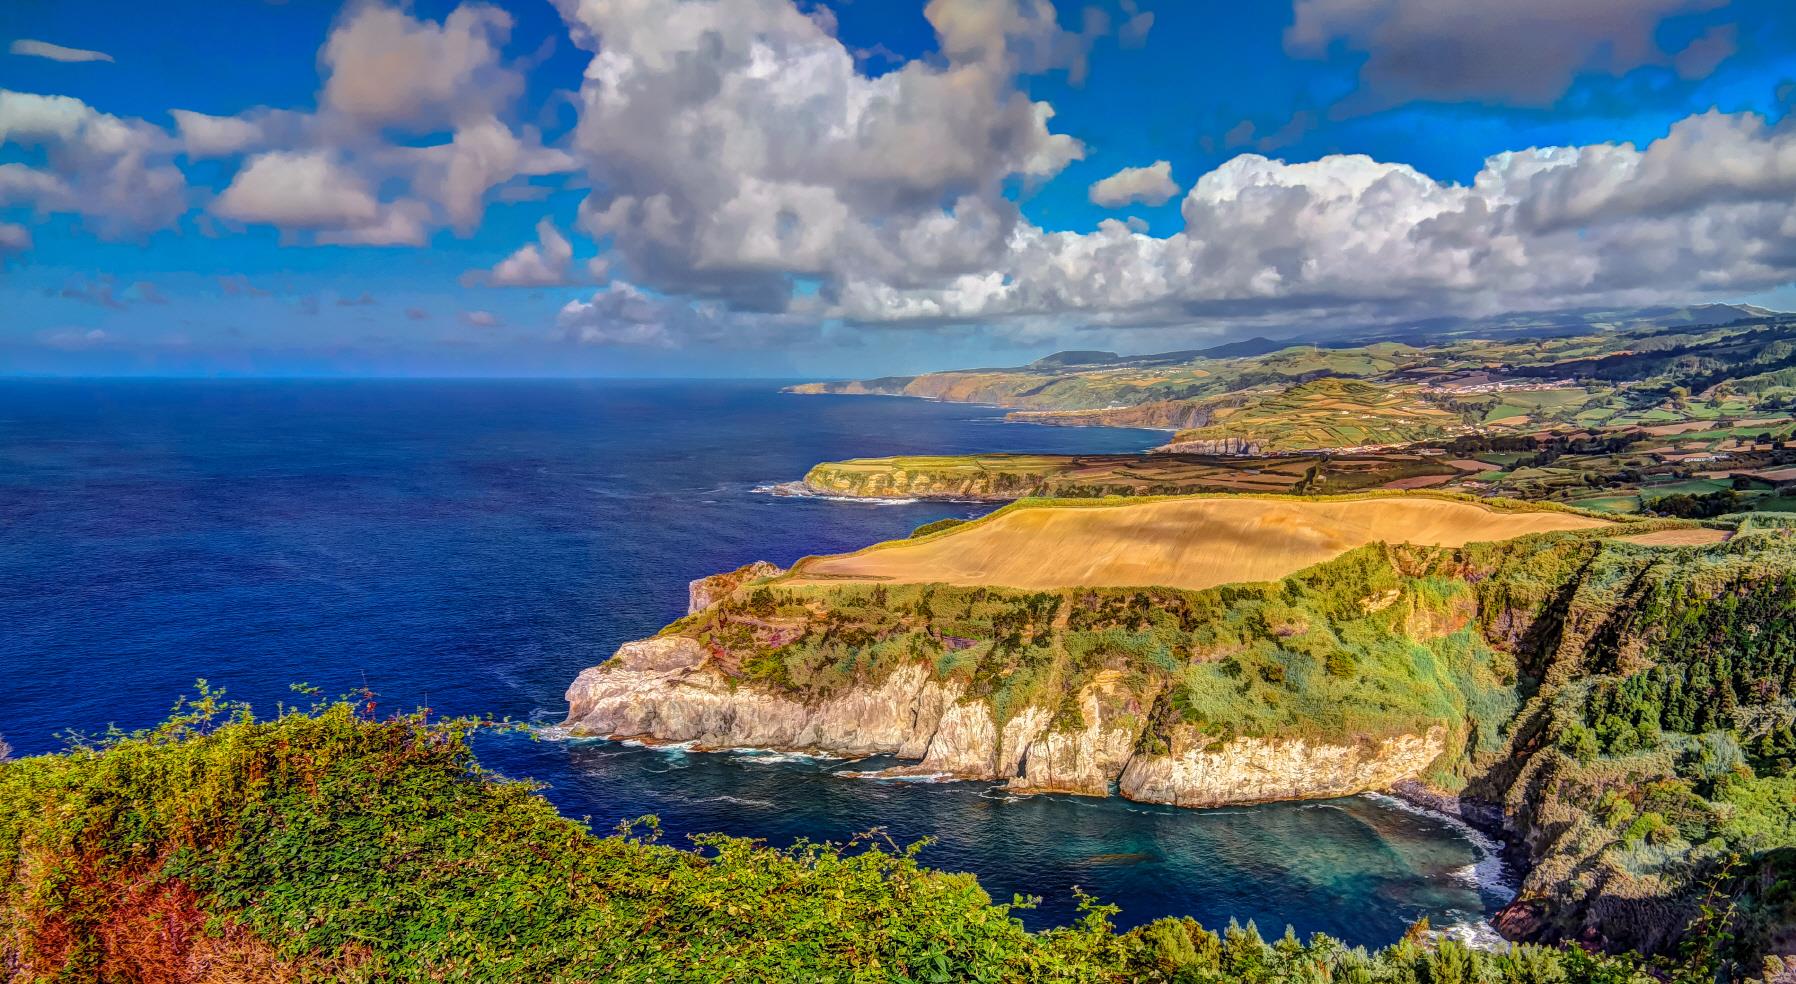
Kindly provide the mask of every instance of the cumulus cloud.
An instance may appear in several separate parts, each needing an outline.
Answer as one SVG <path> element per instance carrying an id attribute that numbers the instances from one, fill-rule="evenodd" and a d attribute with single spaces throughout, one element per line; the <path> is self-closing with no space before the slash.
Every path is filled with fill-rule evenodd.
<path id="1" fill-rule="evenodd" d="M 534 128 L 513 129 L 483 110 L 457 125 L 446 142 L 423 146 L 395 143 L 368 127 L 363 116 L 384 119 L 376 106 L 354 116 L 329 107 L 317 113 L 260 107 L 229 117 L 172 109 L 173 132 L 142 120 L 114 117 L 72 97 L 0 90 L 0 142 L 41 150 L 40 156 L 0 164 L 0 206 L 29 205 L 42 214 L 77 213 L 105 237 L 137 236 L 173 225 L 192 205 L 195 194 L 174 159 L 244 158 L 222 193 L 206 205 L 210 214 L 239 223 L 275 225 L 297 242 L 350 245 L 423 245 L 434 230 L 449 225 L 466 234 L 479 223 L 489 191 L 515 178 L 566 171 L 572 163 L 564 153 L 544 147 Z M 351 46 L 338 54 L 337 69 L 366 72 L 363 47 Z M 469 96 L 467 106 L 492 106 L 500 86 Z M 364 6 L 339 31 L 352 31 L 376 6 Z M 429 100 L 424 97 L 416 126 L 433 126 Z M 453 13 L 439 33 L 448 32 L 459 20 Z"/>
<path id="2" fill-rule="evenodd" d="M 1100 206 L 1115 208 L 1138 202 L 1155 206 L 1163 204 L 1180 191 L 1171 176 L 1171 166 L 1168 161 L 1160 160 L 1148 166 L 1125 168 L 1110 176 L 1092 184 L 1089 190 L 1090 200 Z"/>
<path id="3" fill-rule="evenodd" d="M 1685 119 L 1644 149 L 1624 143 L 1538 149 L 1492 156 L 1469 185 L 1439 182 L 1408 166 L 1339 155 L 1299 164 L 1243 154 L 1200 178 L 1181 203 L 1183 231 L 1156 239 L 1108 219 L 1092 234 L 1018 227 L 1002 264 L 925 289 L 902 289 L 872 281 L 848 283 L 839 295 L 839 313 L 866 321 L 978 321 L 1055 316 L 1113 325 L 1272 320 L 1319 314 L 1383 320 L 1453 312 L 1471 314 L 1598 304 L 1655 303 L 1768 289 L 1796 279 L 1796 124 L 1769 125 L 1757 115 L 1709 113 Z"/>
<path id="4" fill-rule="evenodd" d="M 258 108 L 237 116 L 217 116 L 180 109 L 170 110 L 183 151 L 192 160 L 227 157 L 281 145 L 302 142 L 304 132 L 312 126 L 312 120 L 305 114 L 290 111 Z"/>
<path id="5" fill-rule="evenodd" d="M 321 102 L 323 106 L 364 124 L 423 132 L 489 116 L 516 97 L 522 88 L 521 75 L 502 66 L 499 53 L 512 27 L 511 15 L 496 7 L 473 3 L 459 5 L 441 24 L 414 18 L 399 8 L 370 2 L 351 8 L 351 13 L 332 32 L 319 57 L 328 74 Z"/>
<path id="6" fill-rule="evenodd" d="M 95 230 L 108 237 L 136 236 L 171 225 L 187 207 L 187 184 L 183 173 L 170 162 L 176 145 L 163 130 L 141 120 L 121 118 L 101 112 L 73 97 L 0 90 L 0 142 L 42 149 L 42 164 L 9 163 L 0 166 L 0 205 L 28 205 L 43 213 L 80 214 Z"/>
<path id="7" fill-rule="evenodd" d="M 818 338 L 817 320 L 797 315 L 738 314 L 717 302 L 691 303 L 682 298 L 659 295 L 629 283 L 618 282 L 596 292 L 588 299 L 567 302 L 557 316 L 557 331 L 562 341 L 583 345 L 671 349 L 692 346 L 745 348 L 797 344 Z"/>
<path id="8" fill-rule="evenodd" d="M 333 154 L 323 150 L 307 152 L 271 152 L 251 157 L 213 204 L 212 211 L 223 217 L 247 223 L 266 223 L 290 228 L 313 229 L 371 225 L 380 214 L 380 205 L 373 190 L 361 176 L 343 166 Z"/>
<path id="9" fill-rule="evenodd" d="M 538 242 L 524 245 L 487 272 L 479 272 L 465 279 L 469 282 L 484 282 L 496 286 L 554 286 L 566 283 L 573 252 L 571 244 L 556 228 L 551 219 L 544 217 L 536 226 Z"/>
<path id="10" fill-rule="evenodd" d="M 101 62 L 114 62 L 113 56 L 100 51 L 67 47 L 39 40 L 19 39 L 12 42 L 9 49 L 12 54 L 17 55 L 35 57 L 66 63 Z"/>
<path id="11" fill-rule="evenodd" d="M 47 347 L 65 350 L 78 350 L 94 348 L 105 344 L 111 340 L 109 334 L 102 329 L 92 329 L 64 328 L 39 333 L 39 341 Z"/>
<path id="12" fill-rule="evenodd" d="M 795 276 L 834 279 L 853 269 L 902 282 L 987 266 L 998 257 L 1019 215 L 1002 192 L 1005 180 L 1046 180 L 1084 152 L 1078 140 L 1051 131 L 1052 106 L 1029 99 L 1015 84 L 1019 73 L 1069 66 L 1082 54 L 1082 38 L 1059 29 L 1048 0 L 931 0 L 924 12 L 939 36 L 940 60 L 910 62 L 872 79 L 858 72 L 855 57 L 824 26 L 786 0 L 741 0 L 680 4 L 558 0 L 577 41 L 595 51 L 578 97 L 580 117 L 572 148 L 597 190 L 581 207 L 581 227 L 596 238 L 608 238 L 633 279 L 655 289 L 721 298 L 742 309 L 779 310 L 787 305 Z"/>
<path id="13" fill-rule="evenodd" d="M 29 230 L 20 224 L 0 222 L 0 256 L 25 252 L 31 249 L 33 241 Z"/>
<path id="14" fill-rule="evenodd" d="M 1278 322 L 1321 316 L 1376 320 L 1587 304 L 1652 303 L 1777 286 L 1796 278 L 1789 124 L 1716 114 L 1688 119 L 1646 149 L 1624 144 L 1535 150 L 1492 157 L 1471 184 L 1444 183 L 1405 165 L 1341 155 L 1295 164 L 1247 153 L 1201 177 L 1181 200 L 1181 231 L 1157 238 L 1139 221 L 1106 220 L 1090 231 L 1045 231 L 1024 219 L 1004 188 L 1055 175 L 1084 148 L 1052 127 L 1053 107 L 1023 95 L 1020 76 L 1076 60 L 1088 31 L 1071 37 L 1030 0 L 932 0 L 924 11 L 937 33 L 939 57 L 868 77 L 827 28 L 786 0 L 731 0 L 686 4 L 557 0 L 578 41 L 594 53 L 577 100 L 580 118 L 571 147 L 596 191 L 580 207 L 579 227 L 607 247 L 603 261 L 623 281 L 561 312 L 566 337 L 598 344 L 663 344 L 805 315 L 867 325 L 977 324 L 1002 330 Z M 1584 0 L 1520 0 L 1514 10 L 1461 0 L 1303 0 L 1287 44 L 1305 54 L 1340 44 L 1368 52 L 1367 77 L 1390 90 L 1538 103 L 1556 98 L 1576 73 L 1670 64 L 1653 31 L 1666 16 L 1709 8 L 1716 0 L 1646 0 L 1634 6 Z M 1091 199 L 1106 206 L 1172 201 L 1179 192 L 1166 161 L 1096 182 Z M 1315 123 L 1311 113 L 1262 135 L 1244 124 L 1235 140 L 1272 152 Z M 1712 59 L 1728 45 L 1723 31 L 1689 58 Z"/>
<path id="15" fill-rule="evenodd" d="M 474 327 L 490 329 L 502 326 L 504 322 L 500 317 L 490 311 L 482 310 L 469 310 L 460 315 L 464 323 Z"/>
<path id="16" fill-rule="evenodd" d="M 1296 0 L 1294 20 L 1284 36 L 1286 50 L 1300 57 L 1325 57 L 1336 44 L 1368 56 L 1361 69 L 1362 108 L 1416 99 L 1448 101 L 1492 99 L 1525 106 L 1547 106 L 1556 101 L 1582 72 L 1618 75 L 1642 66 L 1670 64 L 1673 56 L 1660 48 L 1654 33 L 1665 17 L 1721 7 L 1723 0 L 1507 0 Z M 1707 39 L 1689 63 L 1720 61 L 1717 39 Z"/>
<path id="17" fill-rule="evenodd" d="M 1144 45 L 1155 21 L 1155 14 L 1151 11 L 1141 11 L 1134 0 L 1123 0 L 1122 7 L 1125 19 L 1118 29 L 1118 41 L 1124 47 L 1140 47 Z"/>
<path id="18" fill-rule="evenodd" d="M 511 16 L 496 7 L 475 3 L 461 4 L 439 23 L 378 1 L 351 5 L 319 51 L 324 84 L 315 113 L 260 107 L 225 118 L 178 109 L 173 112 L 182 151 L 192 160 L 251 154 L 210 211 L 234 221 L 275 225 L 298 243 L 378 246 L 421 245 L 443 226 L 471 235 L 483 217 L 487 198 L 512 181 L 571 170 L 575 164 L 565 152 L 544 146 L 535 127 L 509 125 L 504 118 L 524 88 L 521 71 L 503 61 L 501 49 L 511 29 Z"/>
<path id="19" fill-rule="evenodd" d="M 497 119 L 489 116 L 470 121 L 457 129 L 449 143 L 415 151 L 409 155 L 415 166 L 413 185 L 420 194 L 440 205 L 455 228 L 465 233 L 472 231 L 482 217 L 488 192 L 513 178 L 551 174 L 569 170 L 574 166 L 572 158 L 558 150 L 543 147 L 535 131 L 526 129 L 522 138 Z"/>

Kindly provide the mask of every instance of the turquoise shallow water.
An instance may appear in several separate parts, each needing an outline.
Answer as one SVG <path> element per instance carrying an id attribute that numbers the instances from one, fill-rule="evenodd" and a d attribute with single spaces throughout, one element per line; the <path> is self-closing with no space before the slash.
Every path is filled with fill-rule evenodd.
<path id="1" fill-rule="evenodd" d="M 408 382 L 9 382 L 0 386 L 0 730 L 23 754 L 56 749 L 58 731 L 147 726 L 198 676 L 268 709 L 301 680 L 338 693 L 367 684 L 387 706 L 505 715 L 550 724 L 566 713 L 561 694 L 578 671 L 684 613 L 687 580 L 763 558 L 779 563 L 901 535 L 925 521 L 983 511 L 969 505 L 851 503 L 766 496 L 757 487 L 797 478 L 815 461 L 860 455 L 970 451 L 1124 451 L 1155 444 L 1152 432 L 1007 425 L 996 410 L 895 399 L 782 397 L 770 383 Z M 673 838 L 712 829 L 786 844 L 799 837 L 840 840 L 878 825 L 901 843 L 933 836 L 926 861 L 976 874 L 994 897 L 1042 896 L 1022 917 L 1035 927 L 1071 919 L 1075 885 L 1122 906 L 1121 924 L 1184 913 L 1218 926 L 1233 915 L 1275 934 L 1287 924 L 1365 944 L 1387 943 L 1423 914 L 1439 924 L 1474 924 L 1501 900 L 1472 878 L 1482 850 L 1446 822 L 1370 798 L 1199 812 L 1069 797 L 1010 798 L 981 784 L 894 783 L 833 776 L 846 764 L 768 755 L 703 755 L 588 741 L 534 741 L 515 736 L 480 739 L 482 761 L 509 775 L 543 780 L 558 807 L 605 830 L 620 818 L 656 812 Z"/>

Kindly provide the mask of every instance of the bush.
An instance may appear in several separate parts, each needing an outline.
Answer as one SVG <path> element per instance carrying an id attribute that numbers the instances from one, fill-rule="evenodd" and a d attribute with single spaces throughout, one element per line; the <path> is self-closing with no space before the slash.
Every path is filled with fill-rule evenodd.
<path id="1" fill-rule="evenodd" d="M 426 722 L 420 713 L 376 722 L 343 702 L 264 721 L 205 693 L 159 729 L 0 767 L 0 962 L 19 980 L 497 981 L 502 980 L 1210 981 L 1307 982 L 1318 980 L 1646 982 L 1638 961 L 1527 947 L 1505 954 L 1480 953 L 1423 936 L 1372 954 L 1324 937 L 1266 943 L 1250 925 L 1216 936 L 1189 919 L 1165 919 L 1125 934 L 1113 931 L 1114 908 L 1083 898 L 1084 917 L 1072 926 L 1031 934 L 968 875 L 943 874 L 918 863 L 920 844 L 900 849 L 874 832 L 846 844 L 807 844 L 777 851 L 746 839 L 701 835 L 689 851 L 662 845 L 653 817 L 621 824 L 615 836 L 599 837 L 560 816 L 528 786 L 485 775 L 463 741 L 477 721 Z"/>

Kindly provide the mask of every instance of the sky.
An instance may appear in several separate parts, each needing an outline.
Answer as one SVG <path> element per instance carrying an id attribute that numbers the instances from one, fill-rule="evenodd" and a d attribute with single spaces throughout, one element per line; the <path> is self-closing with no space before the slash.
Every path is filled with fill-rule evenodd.
<path id="1" fill-rule="evenodd" d="M 1062 348 L 1170 351 L 1260 334 L 1282 337 L 1502 313 L 1740 301 L 1796 309 L 1796 5 L 1783 0 L 1090 0 L 518 0 L 502 3 L 288 0 L 8 0 L 0 5 L 0 374 L 267 376 L 868 376 L 1025 361 Z"/>

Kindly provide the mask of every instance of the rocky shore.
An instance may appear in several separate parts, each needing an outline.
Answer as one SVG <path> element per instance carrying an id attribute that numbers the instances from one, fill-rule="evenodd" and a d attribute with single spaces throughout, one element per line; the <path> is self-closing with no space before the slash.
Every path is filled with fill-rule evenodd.
<path id="1" fill-rule="evenodd" d="M 1058 792 L 1098 796 L 1117 794 L 1136 801 L 1195 807 L 1334 797 L 1390 788 L 1419 774 L 1448 747 L 1446 729 L 1341 743 L 1246 737 L 1218 741 L 1189 729 L 1175 731 L 1170 747 L 1148 752 L 1140 748 L 1145 719 L 1124 700 L 1114 680 L 1101 675 L 1079 694 L 1081 728 L 1055 727 L 1051 708 L 1028 706 L 999 722 L 986 702 L 967 699 L 957 683 L 936 681 L 923 664 L 904 665 L 874 686 L 862 686 L 821 700 L 802 701 L 729 677 L 699 642 L 675 634 L 625 644 L 610 661 L 582 672 L 566 694 L 571 708 L 564 728 L 572 734 L 693 744 L 698 749 L 757 747 L 842 757 L 891 756 L 916 762 L 888 772 L 1002 782 L 1014 793 Z"/>

